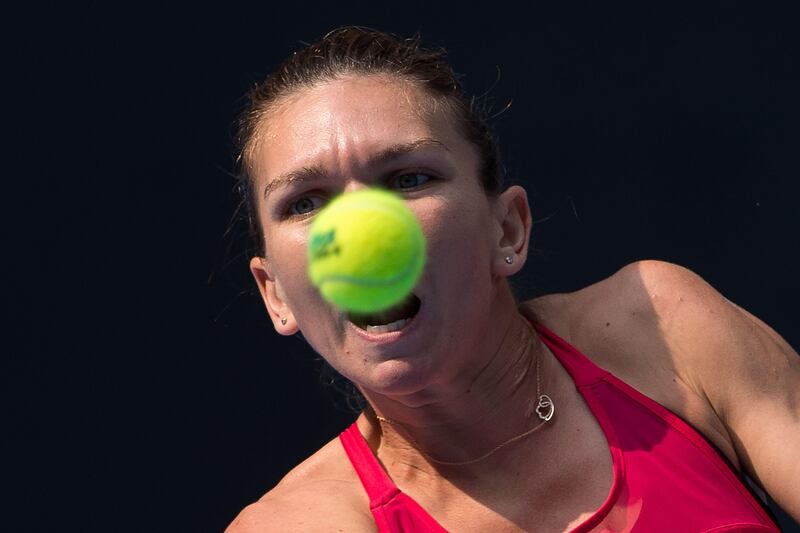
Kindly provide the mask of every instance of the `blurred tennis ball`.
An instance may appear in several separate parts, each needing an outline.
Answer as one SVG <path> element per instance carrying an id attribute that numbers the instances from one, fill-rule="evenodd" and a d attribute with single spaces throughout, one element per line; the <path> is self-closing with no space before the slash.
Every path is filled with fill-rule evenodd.
<path id="1" fill-rule="evenodd" d="M 400 197 L 384 189 L 363 189 L 355 192 L 345 193 L 335 198 L 317 214 L 310 229 L 308 252 L 309 277 L 324 298 L 342 310 L 360 313 L 372 313 L 387 309 L 403 301 L 415 287 L 422 273 L 426 257 L 426 242 L 418 221 Z"/>

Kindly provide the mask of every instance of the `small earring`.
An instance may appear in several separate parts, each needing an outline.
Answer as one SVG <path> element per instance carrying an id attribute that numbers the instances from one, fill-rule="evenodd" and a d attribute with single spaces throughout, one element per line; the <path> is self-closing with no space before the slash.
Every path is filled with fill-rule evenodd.
<path id="1" fill-rule="evenodd" d="M 287 319 L 285 318 L 281 318 L 280 321 L 282 325 L 286 325 L 287 321 Z"/>
<path id="2" fill-rule="evenodd" d="M 510 265 L 511 264 L 512 264 L 514 259 L 513 258 L 512 256 L 506 256 L 505 258 L 505 262 Z"/>

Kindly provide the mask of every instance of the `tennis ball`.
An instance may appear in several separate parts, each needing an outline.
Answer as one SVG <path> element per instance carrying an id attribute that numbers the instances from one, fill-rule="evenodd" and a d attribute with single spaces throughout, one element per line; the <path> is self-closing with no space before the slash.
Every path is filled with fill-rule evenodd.
<path id="1" fill-rule="evenodd" d="M 378 312 L 389 308 L 403 301 L 413 289 L 422 273 L 426 257 L 426 241 L 417 220 L 400 197 L 386 190 L 371 188 L 342 194 L 335 198 L 317 214 L 310 229 L 308 252 L 309 277 L 325 299 L 343 310 L 364 313 Z"/>

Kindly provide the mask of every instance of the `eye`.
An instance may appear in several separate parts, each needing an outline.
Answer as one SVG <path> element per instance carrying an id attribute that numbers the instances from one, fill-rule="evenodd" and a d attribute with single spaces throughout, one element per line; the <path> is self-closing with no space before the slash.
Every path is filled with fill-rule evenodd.
<path id="1" fill-rule="evenodd" d="M 396 176 L 393 181 L 399 189 L 410 189 L 419 186 L 432 179 L 430 175 L 418 172 L 412 172 Z"/>
<path id="2" fill-rule="evenodd" d="M 288 205 L 287 214 L 291 216 L 302 216 L 311 213 L 316 208 L 320 207 L 324 201 L 318 196 L 303 196 L 292 202 Z"/>

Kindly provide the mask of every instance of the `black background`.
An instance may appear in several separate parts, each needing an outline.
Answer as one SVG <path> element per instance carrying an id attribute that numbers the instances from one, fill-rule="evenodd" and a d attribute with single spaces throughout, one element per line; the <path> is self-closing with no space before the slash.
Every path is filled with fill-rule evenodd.
<path id="1" fill-rule="evenodd" d="M 797 24 L 788 3 L 742 6 L 721 2 L 681 8 L 674 5 L 532 4 L 527 7 L 444 5 L 318 3 L 162 7 L 83 5 L 66 10 L 40 5 L 5 17 L 6 116 L 15 142 L 7 147 L 5 214 L 7 320 L 1 370 L 4 456 L 5 515 L 10 531 L 221 531 L 244 505 L 257 499 L 291 468 L 341 431 L 353 419 L 335 393 L 321 385 L 316 357 L 300 338 L 282 338 L 273 331 L 248 272 L 244 224 L 236 222 L 231 128 L 245 92 L 303 41 L 311 42 L 338 25 L 359 24 L 407 35 L 420 31 L 426 46 L 444 46 L 470 94 L 485 94 L 498 111 L 514 103 L 493 121 L 501 143 L 510 184 L 519 183 L 527 188 L 535 219 L 530 262 L 514 283 L 523 297 L 574 290 L 606 277 L 632 260 L 663 259 L 691 268 L 729 298 L 766 321 L 796 348 L 800 343 L 795 304 L 798 300 L 798 109 Z"/>

